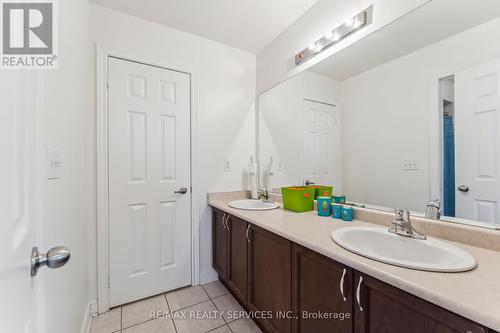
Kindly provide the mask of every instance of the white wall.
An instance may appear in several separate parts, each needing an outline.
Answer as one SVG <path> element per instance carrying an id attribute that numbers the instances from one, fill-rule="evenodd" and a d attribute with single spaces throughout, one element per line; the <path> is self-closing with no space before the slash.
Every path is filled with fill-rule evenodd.
<path id="1" fill-rule="evenodd" d="M 341 104 L 344 118 L 343 133 L 344 188 L 351 200 L 393 207 L 403 207 L 424 212 L 426 203 L 430 199 L 430 103 L 431 83 L 434 78 L 446 76 L 484 62 L 500 58 L 500 44 L 497 39 L 500 34 L 500 18 L 492 21 L 390 62 L 341 82 Z M 401 171 L 401 162 L 406 159 L 417 160 L 419 165 L 419 171 Z"/>
<path id="2" fill-rule="evenodd" d="M 211 211 L 207 204 L 207 192 L 248 189 L 245 171 L 250 154 L 254 154 L 255 146 L 255 55 L 199 37 L 125 14 L 98 6 L 91 5 L 92 40 L 106 50 L 127 57 L 187 71 L 195 71 L 197 78 L 193 83 L 196 90 L 196 100 L 198 116 L 197 132 L 198 154 L 198 177 L 200 228 L 200 273 L 202 281 L 216 277 L 211 264 Z M 90 227 L 94 230 L 90 248 L 95 251 L 92 254 L 92 268 L 91 297 L 96 299 L 96 282 L 95 223 Z M 232 172 L 224 172 L 223 168 L 226 158 L 232 163 Z"/>
<path id="3" fill-rule="evenodd" d="M 339 100 L 340 88 L 338 81 L 311 72 L 305 71 L 259 96 L 259 126 L 260 164 L 261 184 L 270 189 L 286 186 L 302 184 L 301 165 L 300 157 L 302 144 L 303 124 L 303 99 L 308 99 L 329 104 L 338 105 Z M 275 174 L 268 179 L 266 170 L 272 155 L 274 159 Z M 278 163 L 280 159 L 283 163 L 283 170 L 278 170 Z"/>
<path id="4" fill-rule="evenodd" d="M 257 89 L 259 93 L 268 89 L 287 78 L 317 63 L 394 20 L 428 2 L 429 0 L 320 0 L 257 55 Z M 296 67 L 294 61 L 294 56 L 314 41 L 320 38 L 328 31 L 340 25 L 347 19 L 374 4 L 373 20 L 372 24 L 313 58 Z"/>
<path id="5" fill-rule="evenodd" d="M 59 68 L 54 70 L 39 70 L 37 76 L 40 141 L 43 148 L 41 166 L 46 167 L 46 145 L 59 147 L 63 157 L 62 176 L 57 180 L 43 180 L 42 197 L 42 222 L 39 229 L 41 240 L 38 246 L 43 252 L 56 245 L 65 245 L 71 250 L 71 259 L 65 267 L 56 270 L 42 269 L 36 278 L 43 281 L 44 304 L 40 309 L 43 317 L 42 332 L 80 332 L 88 302 L 87 281 L 86 229 L 89 221 L 95 220 L 92 212 L 88 210 L 90 190 L 88 184 L 91 180 L 89 172 L 89 146 L 92 133 L 91 84 L 92 72 L 91 68 L 90 33 L 90 6 L 87 0 L 58 1 L 59 41 Z M 41 172 L 44 177 L 47 172 Z"/>

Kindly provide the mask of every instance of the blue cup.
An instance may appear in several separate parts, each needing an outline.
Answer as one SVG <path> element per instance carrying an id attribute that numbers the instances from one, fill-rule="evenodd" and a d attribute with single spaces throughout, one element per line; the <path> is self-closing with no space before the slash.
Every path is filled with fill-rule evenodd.
<path id="1" fill-rule="evenodd" d="M 318 215 L 321 216 L 330 216 L 331 214 L 331 206 L 332 198 L 328 196 L 321 196 L 317 197 L 317 207 Z"/>
<path id="2" fill-rule="evenodd" d="M 333 218 L 338 219 L 342 219 L 343 217 L 343 207 L 340 205 L 333 205 L 332 208 L 332 214 Z"/>
<path id="3" fill-rule="evenodd" d="M 344 207 L 342 213 L 342 218 L 344 221 L 348 221 L 348 222 L 353 220 L 353 208 L 351 207 Z"/>

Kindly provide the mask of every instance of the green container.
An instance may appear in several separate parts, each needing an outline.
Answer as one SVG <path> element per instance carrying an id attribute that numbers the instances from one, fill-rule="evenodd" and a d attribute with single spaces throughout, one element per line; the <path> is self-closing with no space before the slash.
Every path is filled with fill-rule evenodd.
<path id="1" fill-rule="evenodd" d="M 332 186 L 314 185 L 309 185 L 311 186 L 306 186 L 314 189 L 314 200 L 316 200 L 318 196 L 319 197 L 323 196 L 327 196 L 331 197 L 333 192 L 333 188 Z"/>
<path id="2" fill-rule="evenodd" d="M 315 190 L 308 186 L 297 186 L 293 187 L 282 187 L 281 189 L 284 209 L 290 210 L 296 212 L 304 212 L 313 210 L 314 198 L 314 194 Z"/>

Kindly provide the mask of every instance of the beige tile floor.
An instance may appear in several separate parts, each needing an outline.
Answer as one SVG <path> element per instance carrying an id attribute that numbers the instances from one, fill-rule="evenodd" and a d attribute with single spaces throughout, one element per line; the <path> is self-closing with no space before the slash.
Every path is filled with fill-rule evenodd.
<path id="1" fill-rule="evenodd" d="M 207 333 L 261 333 L 261 331 L 252 320 L 235 315 L 244 310 L 223 285 L 218 280 L 201 286 L 187 287 L 164 294 L 141 300 L 115 308 L 104 314 L 93 318 L 90 333 Z M 191 318 L 191 315 L 197 313 L 206 314 L 200 318 Z M 158 311 L 158 318 L 151 317 L 151 311 Z M 171 314 L 171 316 L 164 316 L 164 314 Z"/>

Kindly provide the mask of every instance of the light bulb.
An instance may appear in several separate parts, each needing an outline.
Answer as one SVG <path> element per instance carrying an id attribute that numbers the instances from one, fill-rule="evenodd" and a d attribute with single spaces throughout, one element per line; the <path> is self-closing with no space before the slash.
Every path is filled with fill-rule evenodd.
<path id="1" fill-rule="evenodd" d="M 358 19 L 356 19 L 354 23 L 353 28 L 356 29 L 360 27 L 361 25 L 361 21 Z"/>
<path id="2" fill-rule="evenodd" d="M 340 35 L 337 33 L 335 33 L 333 37 L 333 41 L 338 41 L 340 39 Z"/>
<path id="3" fill-rule="evenodd" d="M 349 27 L 353 26 L 354 22 L 354 18 L 352 18 L 344 22 L 344 25 L 348 27 Z"/>
<path id="4" fill-rule="evenodd" d="M 334 37 L 334 33 L 330 31 L 331 32 L 327 32 L 324 36 L 327 40 L 332 40 Z"/>
<path id="5" fill-rule="evenodd" d="M 309 43 L 308 49 L 312 51 L 314 51 L 317 47 L 316 43 L 311 43 L 310 45 Z"/>

